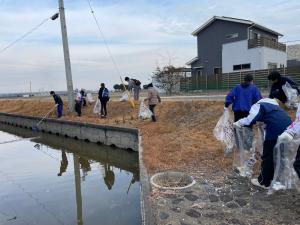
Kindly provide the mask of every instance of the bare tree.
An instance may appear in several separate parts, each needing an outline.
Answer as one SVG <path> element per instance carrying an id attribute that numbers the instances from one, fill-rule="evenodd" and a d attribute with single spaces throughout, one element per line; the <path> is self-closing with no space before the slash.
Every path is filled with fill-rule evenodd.
<path id="1" fill-rule="evenodd" d="M 169 65 L 162 68 L 158 67 L 157 68 L 153 74 L 153 76 L 152 77 L 155 83 L 154 85 L 157 87 L 166 91 L 166 93 L 170 95 L 176 91 L 176 87 L 180 84 L 180 80 L 182 77 L 182 68 L 175 68 L 174 66 L 170 65 Z"/>

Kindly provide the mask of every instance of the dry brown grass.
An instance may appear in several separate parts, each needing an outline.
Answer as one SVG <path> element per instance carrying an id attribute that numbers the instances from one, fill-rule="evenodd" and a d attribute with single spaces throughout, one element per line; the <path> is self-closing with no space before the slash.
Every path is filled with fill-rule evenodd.
<path id="1" fill-rule="evenodd" d="M 143 137 L 144 159 L 146 165 L 150 172 L 160 171 L 169 169 L 185 171 L 186 170 L 194 170 L 205 167 L 207 172 L 211 171 L 229 169 L 231 166 L 232 159 L 224 157 L 223 148 L 220 143 L 215 140 L 212 133 L 214 126 L 221 115 L 223 111 L 223 103 L 210 101 L 193 101 L 188 102 L 167 102 L 160 104 L 157 108 L 158 122 L 154 123 L 147 121 L 140 121 L 137 117 L 138 113 L 138 109 L 132 110 L 128 103 L 114 102 L 109 102 L 108 108 L 109 114 L 109 119 L 100 119 L 97 115 L 93 114 L 93 106 L 89 106 L 83 109 L 83 116 L 79 117 L 65 112 L 63 119 L 77 121 L 100 124 L 108 124 L 113 125 L 139 128 Z M 27 115 L 38 116 L 44 116 L 53 106 L 53 101 L 29 100 L 1 100 L 0 111 L 4 112 Z M 289 111 L 293 115 L 294 111 Z"/>

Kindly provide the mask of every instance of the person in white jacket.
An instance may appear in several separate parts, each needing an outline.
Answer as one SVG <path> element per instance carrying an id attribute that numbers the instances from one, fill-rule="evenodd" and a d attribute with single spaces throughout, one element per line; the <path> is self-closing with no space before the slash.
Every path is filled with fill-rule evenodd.
<path id="1" fill-rule="evenodd" d="M 278 138 L 280 142 L 291 142 L 294 138 L 295 136 L 299 136 L 300 134 L 300 103 L 298 106 L 298 109 L 296 113 L 296 118 L 294 122 L 289 126 L 287 128 Z M 299 145 L 297 152 L 297 153 L 294 164 L 293 165 L 296 172 L 300 180 L 300 147 Z"/>

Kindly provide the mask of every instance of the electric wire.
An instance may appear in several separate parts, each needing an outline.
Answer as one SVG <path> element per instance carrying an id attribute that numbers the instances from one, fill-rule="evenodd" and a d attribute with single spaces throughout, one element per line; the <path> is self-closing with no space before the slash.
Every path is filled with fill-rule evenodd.
<path id="1" fill-rule="evenodd" d="M 0 50 L 0 54 L 7 50 L 8 49 L 13 46 L 17 43 L 25 38 L 39 28 L 43 25 L 49 20 L 50 20 L 50 17 L 49 17 L 45 19 L 40 23 L 31 29 L 20 37 L 13 41 L 9 44 Z"/>
<path id="2" fill-rule="evenodd" d="M 112 54 L 108 44 L 106 40 L 105 36 L 102 30 L 101 29 L 100 24 L 95 14 L 95 12 L 91 4 L 91 2 L 92 1 L 88 0 L 87 1 L 89 5 L 90 11 L 91 9 L 91 13 L 93 17 L 93 19 L 94 19 L 100 34 L 106 47 L 108 53 L 115 68 L 119 76 L 121 76 L 121 74 L 118 66 Z"/>

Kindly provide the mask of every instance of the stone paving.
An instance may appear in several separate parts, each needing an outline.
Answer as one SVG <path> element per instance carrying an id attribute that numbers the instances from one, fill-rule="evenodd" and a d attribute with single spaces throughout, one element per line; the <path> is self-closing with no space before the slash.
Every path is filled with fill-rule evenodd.
<path id="1" fill-rule="evenodd" d="M 156 223 L 162 225 L 191 225 L 195 224 L 216 225 L 225 225 L 229 224 L 246 225 L 274 225 L 278 224 L 283 225 L 300 225 L 300 193 L 293 190 L 277 192 L 271 195 L 267 195 L 267 191 L 253 186 L 248 179 L 240 177 L 233 173 L 229 175 L 223 174 L 226 172 L 222 172 L 213 177 L 208 178 L 203 175 L 195 178 L 197 182 L 193 187 L 187 190 L 179 192 L 169 191 L 162 191 L 155 189 L 152 190 L 152 201 L 156 210 Z M 223 177 L 223 179 L 217 179 L 217 177 Z"/>

